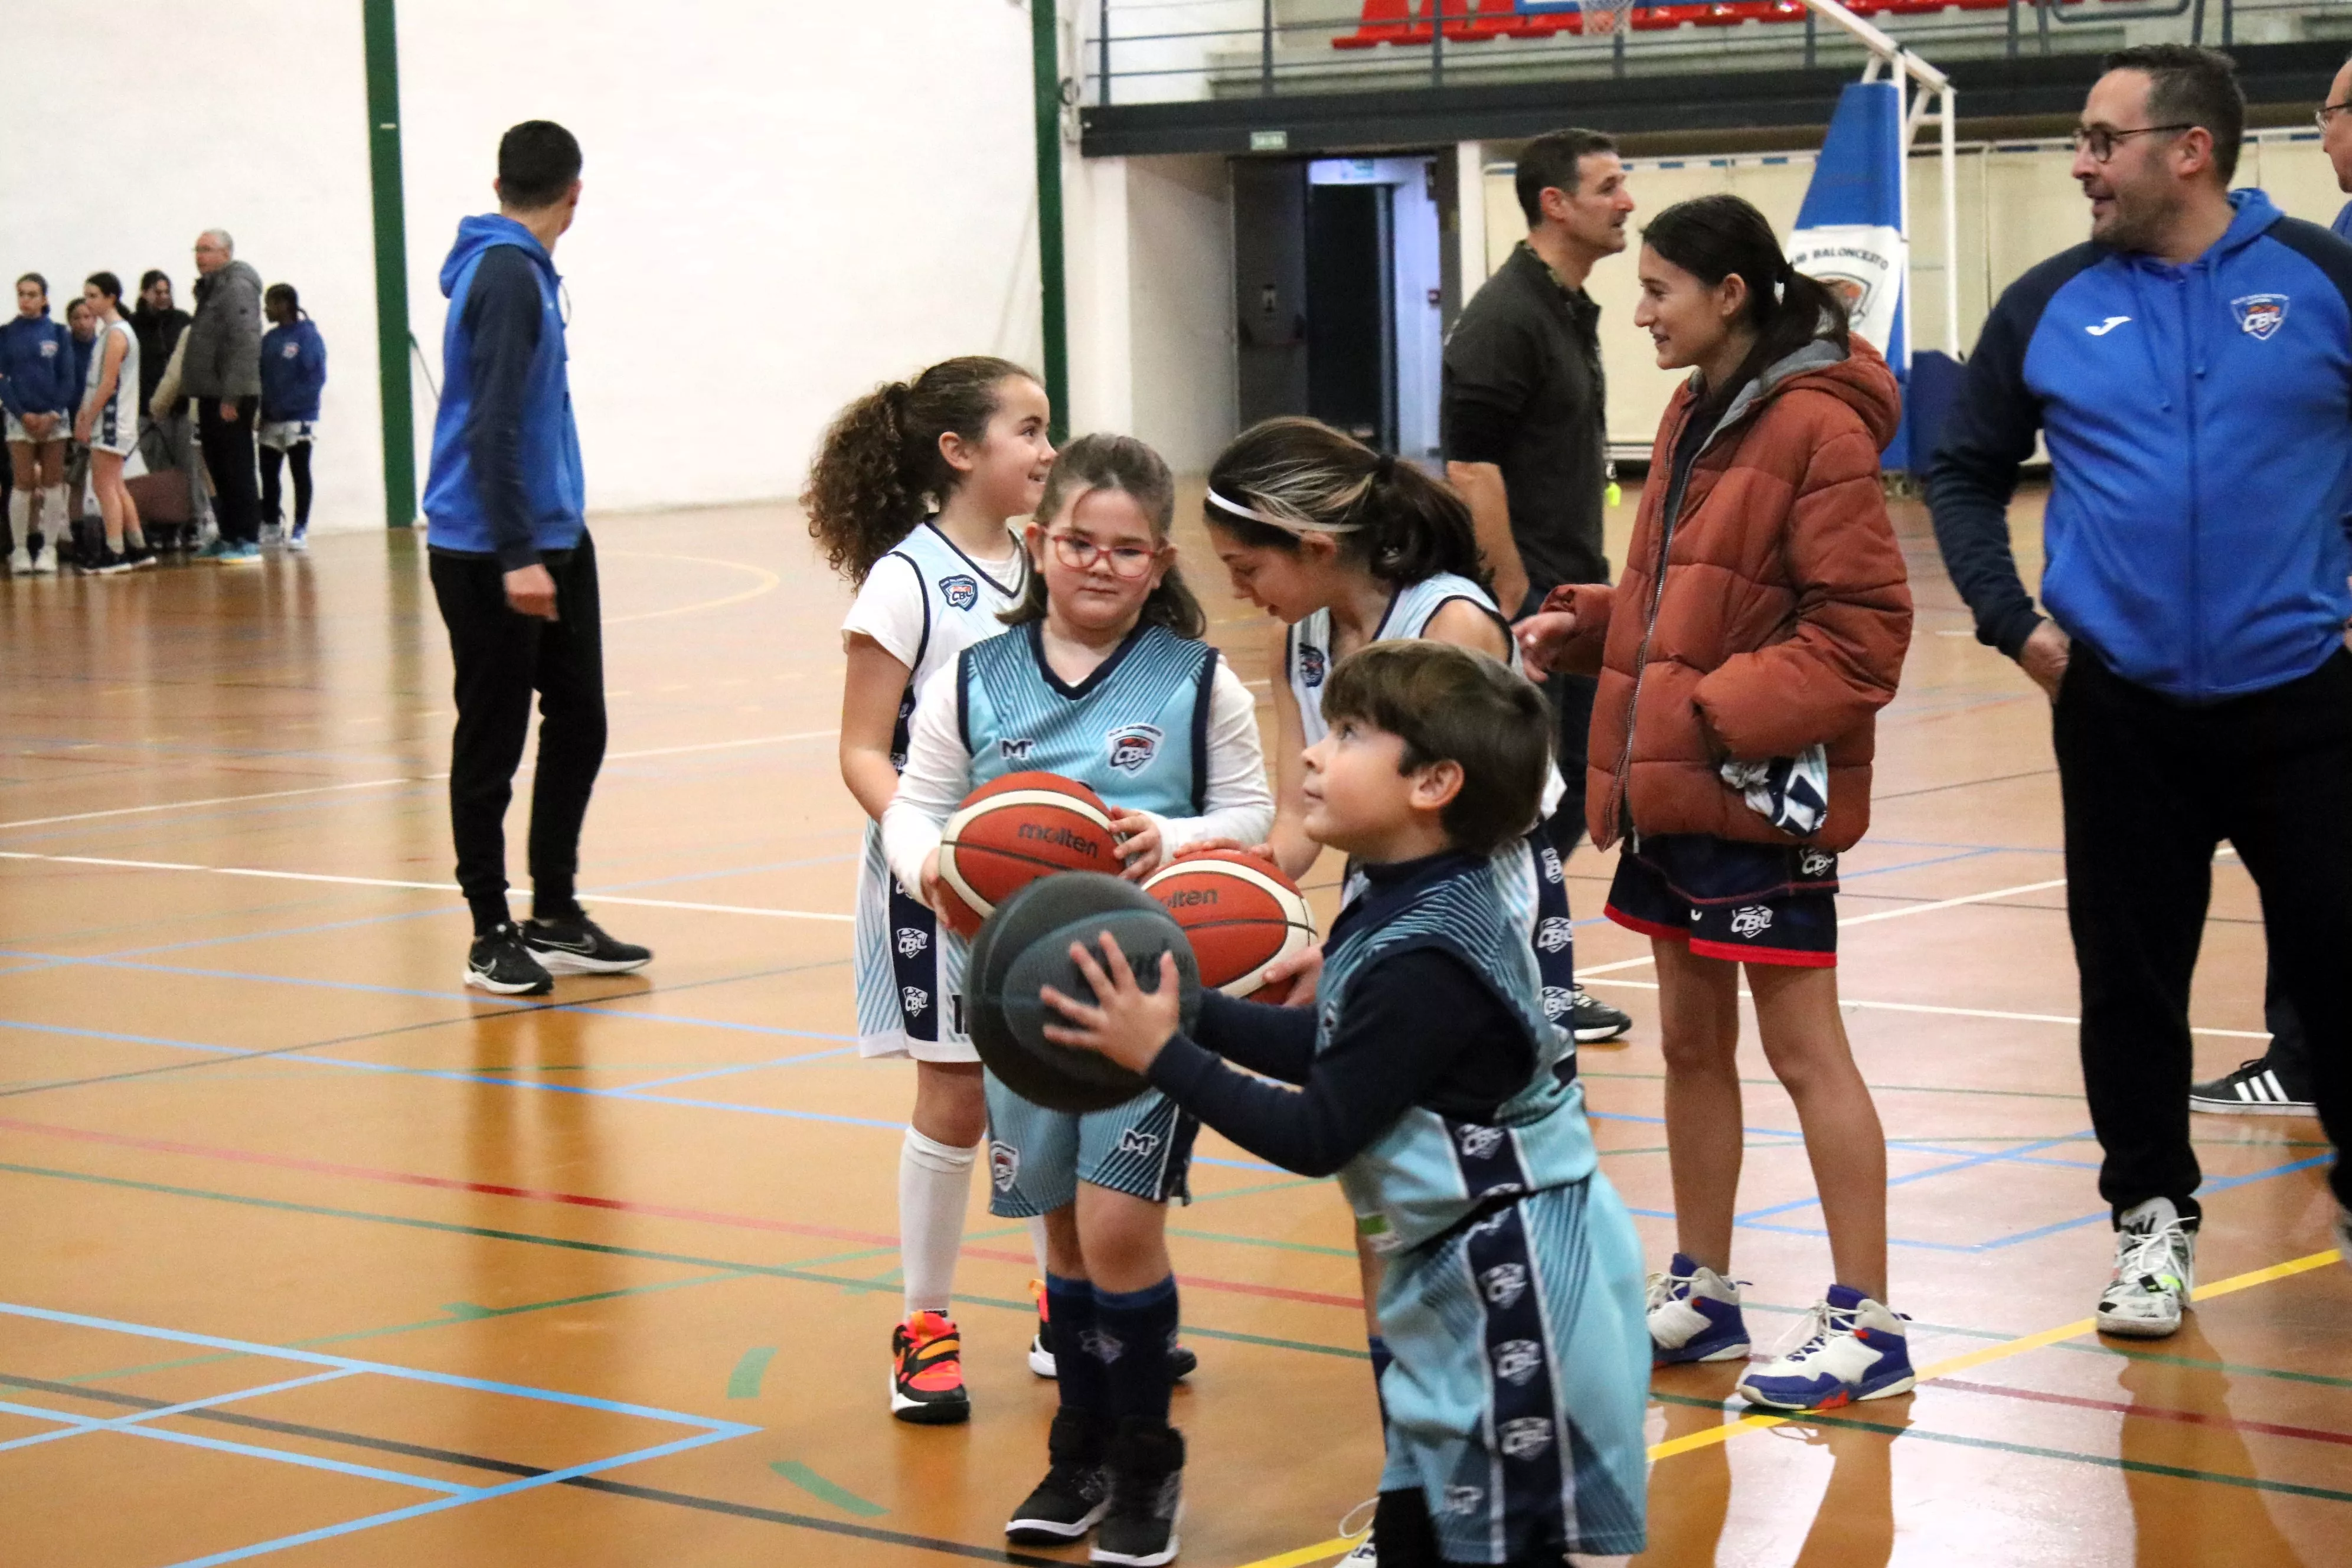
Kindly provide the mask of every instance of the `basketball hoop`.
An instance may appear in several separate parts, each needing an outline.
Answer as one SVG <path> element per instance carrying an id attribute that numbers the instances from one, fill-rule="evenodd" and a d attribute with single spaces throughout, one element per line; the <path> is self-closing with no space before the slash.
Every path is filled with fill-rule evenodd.
<path id="1" fill-rule="evenodd" d="M 1628 16 L 1636 0 L 1582 0 L 1580 8 L 1582 35 L 1587 37 L 1603 37 L 1619 34 L 1625 29 Z"/>

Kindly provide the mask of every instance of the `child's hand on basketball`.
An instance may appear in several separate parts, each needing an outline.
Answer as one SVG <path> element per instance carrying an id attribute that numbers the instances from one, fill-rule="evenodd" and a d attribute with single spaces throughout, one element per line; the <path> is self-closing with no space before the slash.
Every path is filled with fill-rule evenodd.
<path id="1" fill-rule="evenodd" d="M 1522 652 L 1526 672 L 1531 679 L 1541 681 L 1548 671 L 1554 668 L 1576 631 L 1577 618 L 1573 611 L 1544 611 L 1517 621 L 1512 629 Z"/>
<path id="2" fill-rule="evenodd" d="M 1108 820 L 1115 835 L 1118 836 L 1114 850 L 1126 863 L 1121 874 L 1128 880 L 1139 881 L 1159 869 L 1164 859 L 1164 840 L 1159 819 L 1146 812 L 1126 810 L 1115 812 Z"/>
<path id="3" fill-rule="evenodd" d="M 1070 1022 L 1045 1026 L 1045 1038 L 1065 1047 L 1092 1050 L 1137 1073 L 1145 1072 L 1180 1026 L 1180 984 L 1174 954 L 1162 953 L 1157 990 L 1142 990 L 1117 942 L 1107 931 L 1100 937 L 1101 960 L 1081 943 L 1074 943 L 1068 951 L 1097 1000 L 1094 1005 L 1080 1002 L 1050 986 L 1041 988 L 1041 999 Z"/>
<path id="4" fill-rule="evenodd" d="M 940 850 L 934 849 L 926 858 L 921 868 L 919 896 L 924 904 L 936 913 L 940 911 L 941 880 L 940 870 Z"/>
<path id="5" fill-rule="evenodd" d="M 1286 981 L 1294 981 L 1292 987 L 1280 1005 L 1290 1007 L 1312 1007 L 1315 1004 L 1324 954 L 1323 944 L 1318 942 L 1268 964 L 1263 973 L 1263 986 L 1272 988 Z"/>

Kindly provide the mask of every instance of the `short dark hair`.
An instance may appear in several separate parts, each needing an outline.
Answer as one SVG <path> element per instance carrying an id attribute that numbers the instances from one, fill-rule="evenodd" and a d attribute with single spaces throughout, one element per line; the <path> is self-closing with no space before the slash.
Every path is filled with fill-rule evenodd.
<path id="1" fill-rule="evenodd" d="M 1617 152 L 1616 139 L 1605 133 L 1583 128 L 1570 128 L 1538 136 L 1521 150 L 1516 163 L 1516 189 L 1518 201 L 1530 230 L 1542 221 L 1541 191 L 1555 187 L 1572 195 L 1579 191 L 1581 160 L 1591 154 Z"/>
<path id="2" fill-rule="evenodd" d="M 1320 705 L 1327 724 L 1349 718 L 1398 736 L 1404 743 L 1402 765 L 1408 773 L 1446 760 L 1460 764 L 1462 787 L 1440 816 L 1454 848 L 1488 855 L 1535 826 L 1554 752 L 1550 707 L 1533 685 L 1500 662 L 1454 645 L 1422 639 L 1391 639 L 1368 645 L 1340 662 L 1331 676 Z"/>
<path id="3" fill-rule="evenodd" d="M 123 293 L 121 279 L 110 271 L 101 270 L 89 275 L 86 279 L 87 284 L 97 288 L 101 294 L 119 302 Z"/>
<path id="4" fill-rule="evenodd" d="M 2183 124 L 2205 128 L 2212 139 L 2214 165 L 2225 187 L 2234 176 L 2243 136 L 2247 105 L 2231 58 L 2216 50 L 2186 45 L 2159 44 L 2123 49 L 2106 57 L 2105 71 L 2132 70 L 2150 78 L 2147 103 L 2149 120 L 2156 124 Z"/>
<path id="5" fill-rule="evenodd" d="M 1175 484 L 1167 463 L 1150 445 L 1131 436 L 1098 433 L 1080 437 L 1063 448 L 1054 461 L 1033 521 L 1045 529 L 1090 490 L 1111 490 L 1129 496 L 1150 523 L 1154 539 L 1164 544 L 1171 535 L 1175 505 Z M 1141 606 L 1140 623 L 1160 626 L 1181 637 L 1198 641 L 1207 631 L 1207 615 L 1172 563 Z M 1045 571 L 1032 569 L 1022 600 L 998 617 L 1010 627 L 1045 619 L 1049 608 Z"/>
<path id="6" fill-rule="evenodd" d="M 551 121 L 528 121 L 513 126 L 502 136 L 499 152 L 499 198 L 505 205 L 524 211 L 548 206 L 561 198 L 581 173 L 583 162 L 579 143 L 568 130 Z"/>

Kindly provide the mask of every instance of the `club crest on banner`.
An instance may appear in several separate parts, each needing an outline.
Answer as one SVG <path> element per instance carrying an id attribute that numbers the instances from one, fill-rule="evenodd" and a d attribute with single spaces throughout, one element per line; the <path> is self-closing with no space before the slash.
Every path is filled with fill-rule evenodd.
<path id="1" fill-rule="evenodd" d="M 1845 305 L 1853 331 L 1883 351 L 1894 341 L 1907 259 L 1907 244 L 1895 226 L 1868 225 L 1832 225 L 1801 229 L 1791 237 L 1788 257 L 1792 268 L 1826 285 Z"/>

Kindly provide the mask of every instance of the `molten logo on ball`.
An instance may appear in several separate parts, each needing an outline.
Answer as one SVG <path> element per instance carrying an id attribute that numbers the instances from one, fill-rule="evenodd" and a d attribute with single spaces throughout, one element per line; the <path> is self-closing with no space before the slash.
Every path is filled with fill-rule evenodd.
<path id="1" fill-rule="evenodd" d="M 1071 850 L 1083 856 L 1093 857 L 1102 853 L 1102 847 L 1098 841 L 1077 833 L 1068 827 L 1024 823 L 1018 826 L 1016 837 L 1021 840 L 1046 844 Z"/>

